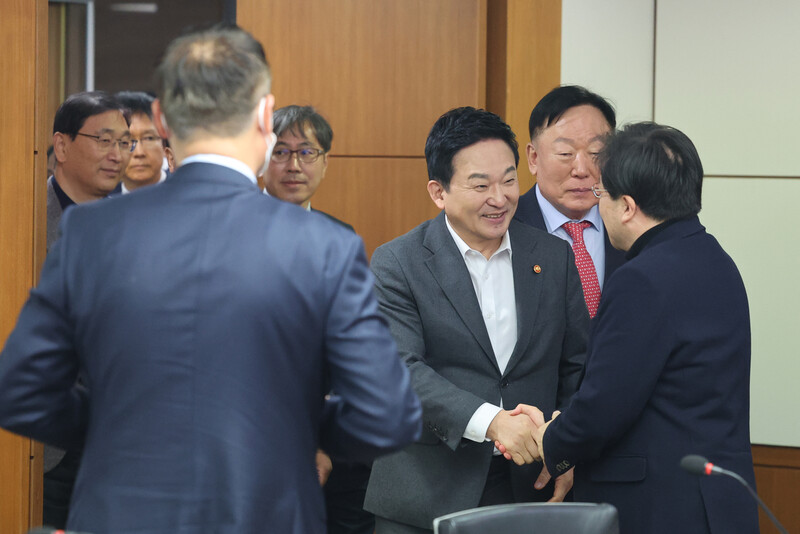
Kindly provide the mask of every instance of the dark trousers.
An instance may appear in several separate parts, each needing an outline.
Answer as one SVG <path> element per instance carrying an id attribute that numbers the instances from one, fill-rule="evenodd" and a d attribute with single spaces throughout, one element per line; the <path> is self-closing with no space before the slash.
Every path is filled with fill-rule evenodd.
<path id="1" fill-rule="evenodd" d="M 65 529 L 68 516 L 70 502 L 81 459 L 81 452 L 67 451 L 61 461 L 52 469 L 44 474 L 43 483 L 43 525 L 59 529 Z"/>
<path id="2" fill-rule="evenodd" d="M 364 464 L 334 461 L 330 476 L 324 488 L 327 516 L 328 534 L 372 534 L 375 527 L 375 520 L 372 514 L 363 510 L 364 500 L 371 470 L 370 466 Z"/>

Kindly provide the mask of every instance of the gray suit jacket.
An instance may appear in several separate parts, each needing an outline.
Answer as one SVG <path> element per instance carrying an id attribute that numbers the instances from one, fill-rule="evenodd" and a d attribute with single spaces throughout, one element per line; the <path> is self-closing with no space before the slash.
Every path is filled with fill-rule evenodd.
<path id="1" fill-rule="evenodd" d="M 50 176 L 47 182 L 47 225 L 46 246 L 48 251 L 59 235 L 59 225 L 62 214 L 62 209 L 57 195 L 54 188 L 53 182 L 54 178 Z"/>
<path id="2" fill-rule="evenodd" d="M 53 185 L 54 177 L 50 176 L 47 182 L 47 216 L 46 239 L 46 248 L 48 251 L 59 236 L 59 228 L 61 217 L 63 213 L 61 205 Z M 47 472 L 55 468 L 65 455 L 65 451 L 56 447 L 45 445 L 43 455 L 43 471 Z"/>
<path id="3" fill-rule="evenodd" d="M 468 422 L 481 403 L 490 402 L 510 409 L 521 403 L 538 406 L 548 417 L 553 410 L 564 406 L 577 389 L 582 373 L 589 319 L 571 249 L 566 242 L 514 220 L 509 227 L 511 242 L 519 337 L 505 372 L 500 373 L 465 262 L 447 229 L 443 213 L 406 234 L 376 249 L 371 265 L 376 278 L 376 288 L 382 312 L 387 316 L 401 356 L 411 370 L 412 382 L 423 403 L 423 435 L 418 442 L 374 464 L 364 509 L 394 521 L 430 529 L 434 517 L 477 506 L 485 483 L 492 454 L 492 444 L 461 439 Z M 518 502 L 538 499 L 533 486 L 541 465 L 512 466 L 512 480 Z"/>

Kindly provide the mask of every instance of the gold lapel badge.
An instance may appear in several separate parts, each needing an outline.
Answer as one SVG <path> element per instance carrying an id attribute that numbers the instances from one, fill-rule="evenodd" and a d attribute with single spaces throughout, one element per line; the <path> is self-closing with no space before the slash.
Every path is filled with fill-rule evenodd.
<path id="1" fill-rule="evenodd" d="M 541 267 L 537 264 L 532 267 L 533 272 L 537 274 L 541 273 L 542 270 Z"/>

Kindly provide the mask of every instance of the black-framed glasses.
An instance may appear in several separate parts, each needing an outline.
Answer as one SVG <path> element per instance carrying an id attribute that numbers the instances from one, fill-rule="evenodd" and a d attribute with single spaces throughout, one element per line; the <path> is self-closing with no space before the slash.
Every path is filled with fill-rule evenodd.
<path id="1" fill-rule="evenodd" d="M 605 192 L 607 193 L 607 190 L 603 188 L 598 186 L 598 184 L 594 184 L 593 186 L 592 184 L 591 190 L 593 194 L 597 199 L 601 198 L 602 193 Z"/>
<path id="2" fill-rule="evenodd" d="M 307 147 L 295 150 L 291 150 L 287 148 L 279 148 L 274 150 L 271 157 L 271 160 L 277 163 L 283 163 L 289 161 L 295 153 L 300 161 L 307 164 L 314 163 L 325 151 L 319 149 Z"/>
<path id="3" fill-rule="evenodd" d="M 97 136 L 78 132 L 77 135 L 78 135 L 93 139 L 97 143 L 99 148 L 104 152 L 110 151 L 115 145 L 118 146 L 121 152 L 133 152 L 136 146 L 137 142 L 136 140 L 124 139 L 114 139 L 109 135 Z"/>

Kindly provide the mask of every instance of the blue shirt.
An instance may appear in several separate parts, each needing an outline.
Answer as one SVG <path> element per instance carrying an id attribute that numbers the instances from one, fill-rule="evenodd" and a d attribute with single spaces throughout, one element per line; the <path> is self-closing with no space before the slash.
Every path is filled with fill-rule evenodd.
<path id="1" fill-rule="evenodd" d="M 583 218 L 578 220 L 570 219 L 559 211 L 548 201 L 542 196 L 537 183 L 535 187 L 536 195 L 545 223 L 548 233 L 564 240 L 572 245 L 572 240 L 562 225 L 567 222 L 589 221 L 592 226 L 585 229 L 583 235 L 585 245 L 593 261 L 601 291 L 603 287 L 605 268 L 605 258 L 604 227 L 597 205 L 593 206 Z"/>

